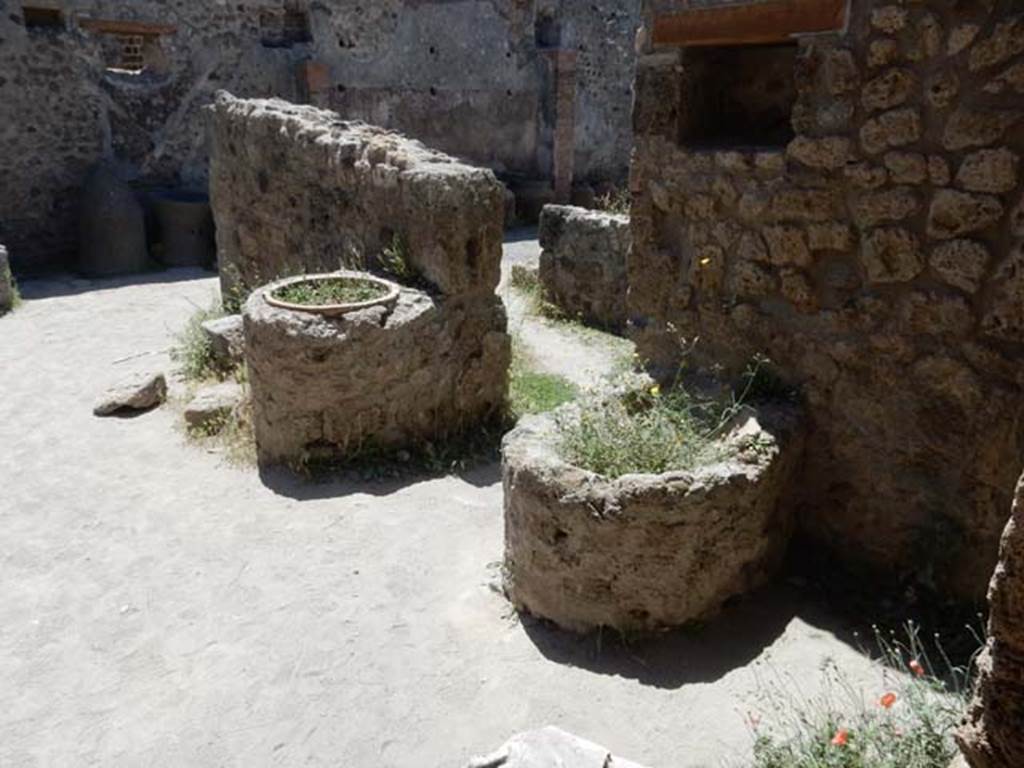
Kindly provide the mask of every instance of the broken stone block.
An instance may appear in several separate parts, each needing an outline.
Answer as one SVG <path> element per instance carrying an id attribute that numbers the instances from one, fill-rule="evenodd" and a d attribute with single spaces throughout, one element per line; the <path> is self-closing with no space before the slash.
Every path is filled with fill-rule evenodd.
<path id="1" fill-rule="evenodd" d="M 604 748 L 552 726 L 519 734 L 513 737 L 500 748 L 491 754 L 472 759 L 464 768 L 643 768 L 639 764 L 614 756 Z"/>
<path id="2" fill-rule="evenodd" d="M 586 323 L 615 331 L 624 329 L 627 321 L 626 298 L 627 286 L 626 259 L 631 243 L 629 217 L 569 206 L 548 206 L 542 210 L 539 232 L 540 245 L 543 249 L 540 259 L 538 276 L 545 292 L 545 298 L 560 308 L 570 317 L 579 317 Z"/>
<path id="3" fill-rule="evenodd" d="M 243 319 L 239 313 L 203 322 L 201 326 L 204 333 L 210 344 L 211 355 L 215 364 L 222 368 L 229 368 L 240 364 L 244 359 L 245 344 Z"/>
<path id="4" fill-rule="evenodd" d="M 84 275 L 98 277 L 139 272 L 148 266 L 144 210 L 130 186 L 120 179 L 111 167 L 100 165 L 95 168 L 86 181 L 82 196 L 77 269 Z"/>
<path id="5" fill-rule="evenodd" d="M 184 419 L 188 429 L 212 433 L 220 430 L 232 412 L 244 399 L 244 391 L 241 385 L 232 381 L 226 381 L 200 388 L 184 409 Z"/>
<path id="6" fill-rule="evenodd" d="M 161 404 L 166 400 L 167 386 L 163 372 L 140 372 L 131 375 L 110 387 L 96 403 L 93 410 L 94 415 L 99 416 L 113 415 L 122 412 L 143 411 Z"/>

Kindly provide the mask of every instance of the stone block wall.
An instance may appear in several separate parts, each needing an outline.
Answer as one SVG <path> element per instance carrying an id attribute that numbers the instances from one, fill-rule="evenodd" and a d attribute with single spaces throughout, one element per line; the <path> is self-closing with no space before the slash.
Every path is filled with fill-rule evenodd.
<path id="1" fill-rule="evenodd" d="M 492 299 L 498 283 L 503 239 L 504 189 L 490 170 L 469 166 L 381 128 L 341 120 L 336 113 L 277 100 L 240 100 L 222 92 L 209 112 L 212 141 L 210 191 L 217 232 L 222 292 L 229 299 L 283 275 L 372 266 L 385 249 L 399 243 L 409 266 L 445 295 L 477 294 Z"/>
<path id="2" fill-rule="evenodd" d="M 689 361 L 738 374 L 754 354 L 767 354 L 782 375 L 801 387 L 813 419 L 803 472 L 792 499 L 806 534 L 848 563 L 869 566 L 891 578 L 911 576 L 966 598 L 983 596 L 1024 454 L 1024 208 L 1019 164 L 1024 144 L 1024 16 L 1013 1 L 977 2 L 852 2 L 845 32 L 803 38 L 776 52 L 792 59 L 792 87 L 765 79 L 765 90 L 791 95 L 791 142 L 777 146 L 756 146 L 756 135 L 722 142 L 728 132 L 694 137 L 693 126 L 708 117 L 742 127 L 744 109 L 761 108 L 738 100 L 740 115 L 715 114 L 716 100 L 703 98 L 695 80 L 712 56 L 730 58 L 730 50 L 646 48 L 638 63 L 634 120 L 636 146 L 632 174 L 634 247 L 629 266 L 629 314 L 640 355 L 665 379 L 675 374 L 683 340 L 700 339 Z"/>
<path id="3" fill-rule="evenodd" d="M 639 16 L 639 0 L 599 0 L 585 4 L 546 0 L 463 0 L 459 2 L 424 2 L 420 0 L 241 0 L 232 3 L 203 0 L 0 0 L 0 166 L 5 172 L 5 194 L 0 197 L 0 233 L 20 271 L 39 271 L 68 264 L 77 247 L 77 219 L 81 186 L 90 168 L 101 160 L 119 162 L 139 186 L 205 185 L 208 154 L 200 114 L 219 88 L 244 96 L 278 97 L 332 108 L 347 116 L 398 130 L 517 179 L 551 180 L 556 113 L 553 50 L 572 50 L 578 57 L 573 161 L 575 178 L 581 181 L 623 180 L 628 170 L 633 39 Z M 541 40 L 537 29 L 548 18 L 557 34 Z M 30 11 L 37 6 L 49 10 L 44 25 Z"/>
<path id="4" fill-rule="evenodd" d="M 541 213 L 539 236 L 542 250 L 539 267 L 539 277 L 546 299 L 574 318 L 579 318 L 588 324 L 614 331 L 624 330 L 627 318 L 626 305 L 627 280 L 626 261 L 631 242 L 629 217 L 570 206 L 548 205 Z"/>

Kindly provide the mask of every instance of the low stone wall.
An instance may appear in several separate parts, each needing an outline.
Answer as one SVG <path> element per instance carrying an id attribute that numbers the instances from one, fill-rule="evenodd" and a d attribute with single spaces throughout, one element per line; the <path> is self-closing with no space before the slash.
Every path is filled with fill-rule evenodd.
<path id="1" fill-rule="evenodd" d="M 779 502 L 801 454 L 799 423 L 794 411 L 780 407 L 748 415 L 728 437 L 731 458 L 690 471 L 653 475 L 629 475 L 612 481 L 568 464 L 559 456 L 556 416 L 527 417 L 506 437 L 503 447 L 506 589 L 516 607 L 552 621 L 569 630 L 583 632 L 600 627 L 642 631 L 694 621 L 714 614 L 728 598 L 751 591 L 769 578 L 785 550 L 791 529 L 790 518 Z"/>
<path id="2" fill-rule="evenodd" d="M 975 696 L 957 740 L 971 768 L 1013 768 L 1020 765 L 1024 750 L 1024 639 L 1024 475 L 1018 484 L 1011 518 L 1003 534 L 999 560 L 989 589 L 989 607 L 988 643 L 978 662 L 979 673 Z"/>
<path id="3" fill-rule="evenodd" d="M 10 268 L 8 252 L 4 246 L 0 244 L 0 314 L 3 314 L 12 309 L 15 297 L 13 279 Z"/>
<path id="4" fill-rule="evenodd" d="M 216 227 L 222 291 L 226 299 L 285 275 L 373 266 L 385 249 L 398 243 L 410 267 L 446 295 L 494 293 L 499 279 L 505 203 L 504 189 L 491 171 L 466 165 L 399 135 L 363 124 L 343 121 L 335 113 L 276 100 L 239 100 L 221 92 L 210 110 L 213 138 L 210 189 Z"/>
<path id="5" fill-rule="evenodd" d="M 252 292 L 244 308 L 245 350 L 252 392 L 255 435 L 260 465 L 284 464 L 296 467 L 310 460 L 343 460 L 366 448 L 396 448 L 457 434 L 497 414 L 504 405 L 511 351 L 503 305 L 494 293 L 485 299 L 458 297 L 436 298 L 418 290 L 404 289 L 394 308 L 376 307 L 333 318 L 271 306 L 264 296 L 274 285 Z"/>
<path id="6" fill-rule="evenodd" d="M 626 259 L 631 243 L 629 217 L 570 206 L 549 205 L 544 207 L 540 220 L 539 240 L 543 250 L 540 260 L 539 277 L 547 299 L 571 317 L 580 319 L 587 324 L 619 332 L 625 328 L 627 316 L 626 303 L 627 282 Z"/>

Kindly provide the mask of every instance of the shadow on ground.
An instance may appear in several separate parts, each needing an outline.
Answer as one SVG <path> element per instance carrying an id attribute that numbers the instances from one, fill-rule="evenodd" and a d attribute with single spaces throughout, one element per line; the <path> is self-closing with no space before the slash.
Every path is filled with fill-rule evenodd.
<path id="1" fill-rule="evenodd" d="M 463 471 L 450 473 L 410 471 L 393 477 L 371 477 L 361 476 L 358 471 L 337 473 L 316 477 L 311 477 L 284 467 L 260 467 L 259 474 L 261 482 L 274 493 L 298 501 L 304 501 L 340 498 L 357 494 L 385 497 L 405 489 L 449 475 L 455 475 L 472 486 L 482 488 L 499 483 L 501 478 L 501 468 L 499 463 L 489 462 L 473 466 Z"/>
<path id="2" fill-rule="evenodd" d="M 172 283 L 216 277 L 217 272 L 194 267 L 162 269 L 161 270 L 107 278 L 86 278 L 70 273 L 63 273 L 39 277 L 28 277 L 18 280 L 19 293 L 26 301 L 77 295 L 90 292 L 115 289 L 133 285 Z"/>
<path id="3" fill-rule="evenodd" d="M 631 639 L 609 630 L 578 636 L 560 629 L 549 622 L 522 615 L 523 630 L 542 654 L 551 661 L 581 668 L 595 673 L 625 677 L 656 688 L 673 689 L 696 683 L 713 683 L 732 671 L 748 665 L 780 637 L 795 617 L 851 643 L 853 638 L 834 618 L 827 618 L 824 612 L 800 591 L 785 583 L 769 586 L 726 607 L 720 615 L 709 623 Z"/>

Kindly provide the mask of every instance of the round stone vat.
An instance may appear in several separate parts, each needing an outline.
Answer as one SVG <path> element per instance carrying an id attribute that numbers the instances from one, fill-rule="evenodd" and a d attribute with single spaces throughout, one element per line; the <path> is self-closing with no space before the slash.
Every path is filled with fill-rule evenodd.
<path id="1" fill-rule="evenodd" d="M 216 256 L 213 218 L 208 197 L 205 193 L 182 190 L 161 191 L 154 202 L 162 246 L 158 257 L 165 266 L 197 266 L 208 267 L 213 265 Z"/>
<path id="2" fill-rule="evenodd" d="M 506 590 L 515 607 L 579 633 L 606 626 L 621 631 L 648 631 L 709 618 L 729 599 L 764 584 L 780 562 L 791 532 L 791 517 L 781 501 L 799 457 L 803 441 L 798 412 L 790 406 L 746 407 L 723 438 L 728 458 L 692 470 L 609 479 L 567 463 L 560 456 L 556 414 L 525 418 L 506 438 L 503 447 Z"/>
<path id="3" fill-rule="evenodd" d="M 502 304 L 496 296 L 467 300 L 438 298 L 421 291 L 397 286 L 394 300 L 337 314 L 273 305 L 267 296 L 295 279 L 286 279 L 254 291 L 243 309 L 246 357 L 253 400 L 253 419 L 259 464 L 301 467 L 311 462 L 344 462 L 367 451 L 409 447 L 456 433 L 496 414 L 504 402 L 510 351 Z M 362 273 L 345 273 L 374 279 Z"/>

